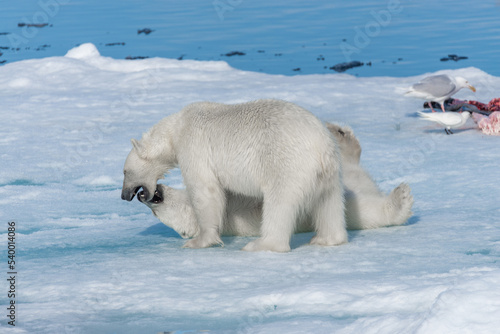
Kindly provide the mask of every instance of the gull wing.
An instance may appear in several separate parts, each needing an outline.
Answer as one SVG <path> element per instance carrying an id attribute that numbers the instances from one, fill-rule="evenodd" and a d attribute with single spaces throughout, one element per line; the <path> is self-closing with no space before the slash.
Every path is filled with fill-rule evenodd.
<path id="1" fill-rule="evenodd" d="M 423 80 L 416 84 L 412 86 L 413 90 L 430 95 L 437 97 L 451 96 L 455 92 L 457 87 L 451 79 L 446 75 L 437 75 L 424 78 Z"/>
<path id="2" fill-rule="evenodd" d="M 460 125 L 463 121 L 461 114 L 453 112 L 439 113 L 428 113 L 418 112 L 421 118 L 426 120 L 433 121 L 442 125 L 446 127 L 451 127 Z"/>

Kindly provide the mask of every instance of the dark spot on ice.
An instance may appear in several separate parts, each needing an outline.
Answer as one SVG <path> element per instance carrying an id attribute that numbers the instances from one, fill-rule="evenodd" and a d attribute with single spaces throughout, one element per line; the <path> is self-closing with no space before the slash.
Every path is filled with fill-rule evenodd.
<path id="1" fill-rule="evenodd" d="M 29 27 L 42 28 L 48 26 L 50 25 L 47 23 L 39 23 L 35 24 L 29 23 L 18 23 L 18 27 Z M 50 26 L 52 26 L 51 24 Z"/>
<path id="2" fill-rule="evenodd" d="M 246 55 L 246 53 L 239 51 L 232 51 L 230 52 L 229 52 L 225 54 L 221 54 L 221 56 L 231 57 L 234 56 L 242 56 Z"/>
<path id="3" fill-rule="evenodd" d="M 137 34 L 145 33 L 143 34 L 148 35 L 154 31 L 155 30 L 153 30 L 149 28 L 146 28 L 138 30 Z"/>
<path id="4" fill-rule="evenodd" d="M 446 57 L 444 57 L 439 60 L 442 61 L 447 61 L 452 60 L 456 62 L 457 61 L 467 59 L 469 58 L 465 56 L 459 56 L 455 54 L 450 54 Z"/>
<path id="5" fill-rule="evenodd" d="M 45 50 L 45 49 L 50 47 L 50 45 L 45 44 L 43 45 L 42 45 L 35 49 L 35 51 L 41 51 Z"/>
<path id="6" fill-rule="evenodd" d="M 128 56 L 124 59 L 129 60 L 137 60 L 150 58 L 147 56 Z"/>
<path id="7" fill-rule="evenodd" d="M 359 67 L 364 65 L 364 63 L 359 61 L 352 61 L 350 62 L 346 62 L 337 64 L 331 67 L 329 68 L 337 72 L 344 72 L 349 69 L 356 67 Z"/>

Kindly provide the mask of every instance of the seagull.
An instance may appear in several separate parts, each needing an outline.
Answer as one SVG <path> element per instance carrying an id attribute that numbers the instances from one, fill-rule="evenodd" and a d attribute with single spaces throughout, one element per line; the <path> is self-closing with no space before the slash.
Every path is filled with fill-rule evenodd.
<path id="1" fill-rule="evenodd" d="M 453 134 L 452 129 L 458 128 L 464 125 L 471 115 L 471 112 L 465 111 L 467 112 L 459 112 L 461 113 L 453 112 L 439 113 L 437 114 L 418 112 L 419 116 L 423 119 L 435 122 L 445 127 L 445 131 L 447 135 Z"/>
<path id="2" fill-rule="evenodd" d="M 411 86 L 405 94 L 405 95 L 423 99 L 427 101 L 434 101 L 440 104 L 443 112 L 445 112 L 444 105 L 444 101 L 463 88 L 468 88 L 475 92 L 476 90 L 464 77 L 453 77 L 443 74 L 439 75 L 430 76 Z M 430 102 L 429 104 L 433 113 L 435 112 Z"/>

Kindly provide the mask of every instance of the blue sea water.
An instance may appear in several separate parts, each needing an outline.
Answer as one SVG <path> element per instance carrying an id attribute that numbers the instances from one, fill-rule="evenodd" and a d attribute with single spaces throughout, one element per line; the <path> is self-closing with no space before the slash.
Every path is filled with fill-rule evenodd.
<path id="1" fill-rule="evenodd" d="M 7 63 L 24 59 L 63 55 L 71 48 L 82 43 L 91 42 L 97 46 L 102 55 L 118 58 L 135 57 L 158 57 L 209 60 L 224 60 L 234 67 L 245 70 L 288 75 L 322 73 L 333 73 L 332 65 L 357 60 L 366 64 L 346 72 L 361 76 L 409 76 L 442 69 L 474 66 L 494 75 L 500 75 L 500 0 L 471 1 L 467 0 L 421 1 L 409 0 L 313 1 L 285 0 L 268 1 L 258 0 L 189 0 L 185 1 L 87 0 L 40 0 L 3 2 L 0 17 L 0 61 Z M 469 59 L 440 61 L 451 54 Z M 18 25 L 21 24 L 49 24 L 41 28 Z M 245 55 L 225 56 L 235 50 Z M 146 28 L 153 30 L 150 34 L 137 32 Z"/>

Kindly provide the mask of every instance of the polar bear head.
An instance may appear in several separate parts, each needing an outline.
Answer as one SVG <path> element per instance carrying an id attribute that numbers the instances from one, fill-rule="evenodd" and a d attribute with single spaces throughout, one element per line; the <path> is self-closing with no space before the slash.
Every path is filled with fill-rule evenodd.
<path id="1" fill-rule="evenodd" d="M 153 154 L 146 148 L 142 142 L 132 139 L 132 143 L 133 147 L 128 156 L 125 162 L 124 169 L 124 179 L 121 197 L 124 200 L 131 201 L 142 187 L 141 195 L 145 201 L 151 201 L 155 194 L 156 184 L 159 179 L 164 178 L 164 174 L 168 169 L 168 167 L 160 161 L 157 154 Z"/>
<path id="2" fill-rule="evenodd" d="M 146 201 L 142 193 L 142 191 L 138 193 L 138 200 L 150 208 L 155 216 L 163 223 L 174 230 L 183 238 L 191 238 L 197 236 L 199 233 L 199 226 L 192 206 L 186 191 L 172 188 L 162 184 L 158 184 L 152 200 Z"/>
<path id="3" fill-rule="evenodd" d="M 156 182 L 160 179 L 164 178 L 164 174 L 173 168 L 177 166 L 177 161 L 176 152 L 174 148 L 174 139 L 178 138 L 176 121 L 179 116 L 174 114 L 162 119 L 145 133 L 143 135 L 140 141 L 133 139 L 131 141 L 133 147 L 128 156 L 125 162 L 124 171 L 124 179 L 121 198 L 130 202 L 142 187 L 142 195 L 145 201 L 149 201 L 153 198 L 156 188 Z"/>

